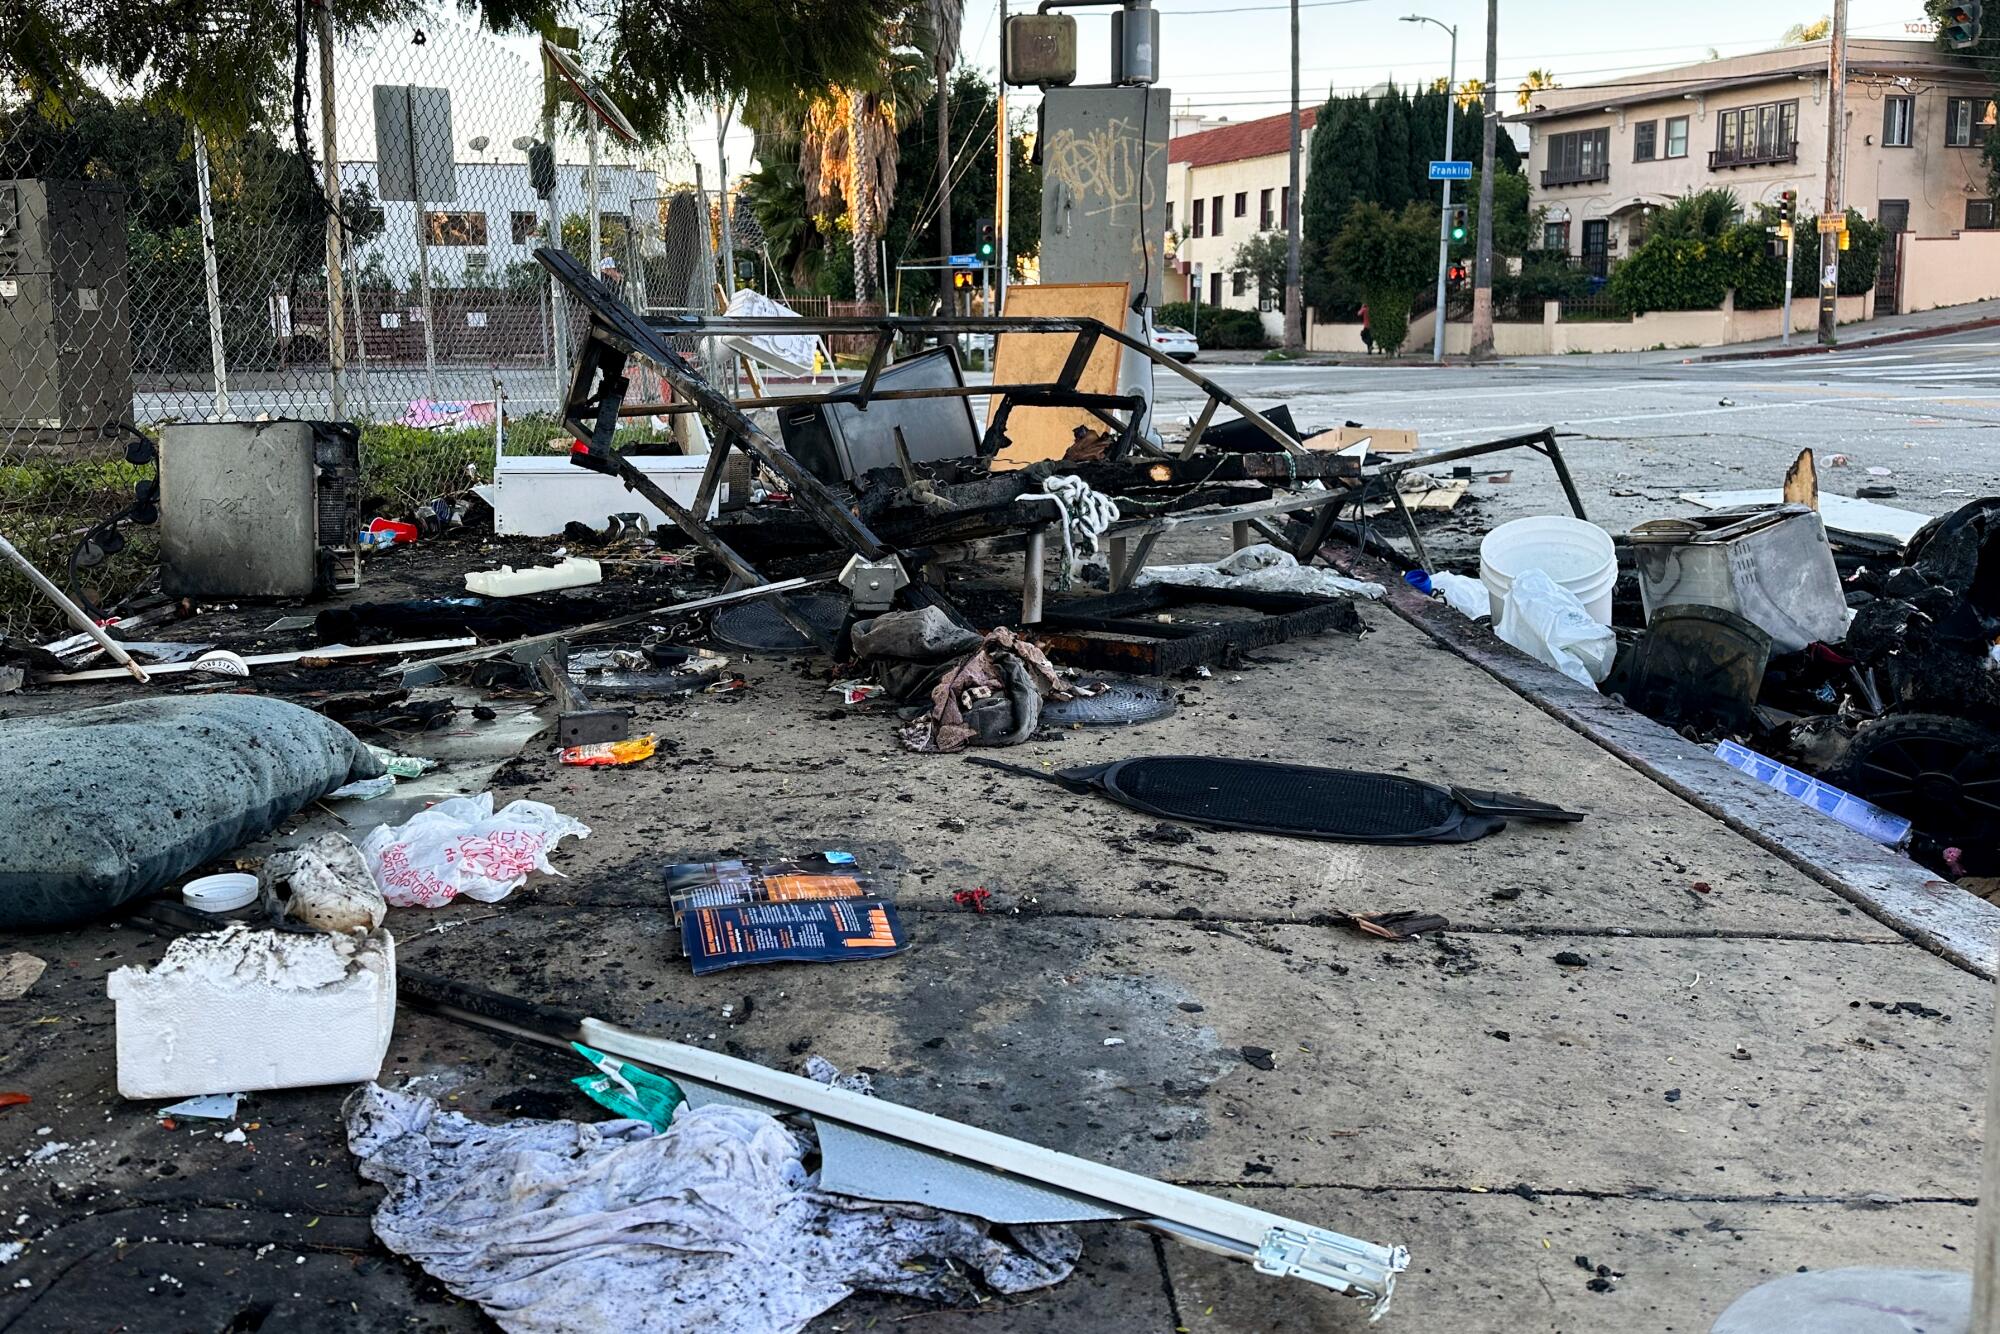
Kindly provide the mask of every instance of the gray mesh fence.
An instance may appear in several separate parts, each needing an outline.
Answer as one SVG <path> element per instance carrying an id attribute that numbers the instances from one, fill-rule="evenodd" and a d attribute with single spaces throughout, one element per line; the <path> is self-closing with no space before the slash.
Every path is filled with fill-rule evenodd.
<path id="1" fill-rule="evenodd" d="M 578 103 L 559 99 L 545 116 L 543 59 L 533 40 L 496 38 L 444 10 L 336 44 L 330 71 L 309 53 L 309 156 L 300 154 L 287 116 L 239 135 L 210 136 L 142 99 L 145 88 L 116 89 L 60 125 L 0 94 L 0 530 L 62 583 L 73 548 L 91 523 L 125 506 L 146 470 L 124 461 L 129 434 L 181 420 L 335 416 L 363 422 L 365 485 L 381 513 L 395 514 L 490 477 L 497 454 L 566 448 L 553 416 L 582 316 L 560 299 L 531 255 L 551 237 L 652 309 L 711 309 L 715 271 L 711 200 L 681 185 L 693 166 L 602 132 L 590 137 Z M 131 530 L 132 554 L 78 573 L 77 586 L 102 603 L 122 595 L 149 572 L 150 532 Z M 43 633 L 58 621 L 10 572 L 0 567 L 0 633 Z M 554 188 L 538 191 L 528 163 L 533 144 L 552 147 Z M 333 157 L 337 224 L 330 228 L 326 158 Z"/>

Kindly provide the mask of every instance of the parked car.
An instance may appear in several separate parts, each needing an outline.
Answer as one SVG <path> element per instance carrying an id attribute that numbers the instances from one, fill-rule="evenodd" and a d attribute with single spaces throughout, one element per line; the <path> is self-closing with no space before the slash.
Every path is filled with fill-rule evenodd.
<path id="1" fill-rule="evenodd" d="M 1181 327 L 1170 325 L 1158 325 L 1153 329 L 1152 344 L 1157 351 L 1183 362 L 1191 362 L 1195 360 L 1200 349 L 1196 337 Z"/>

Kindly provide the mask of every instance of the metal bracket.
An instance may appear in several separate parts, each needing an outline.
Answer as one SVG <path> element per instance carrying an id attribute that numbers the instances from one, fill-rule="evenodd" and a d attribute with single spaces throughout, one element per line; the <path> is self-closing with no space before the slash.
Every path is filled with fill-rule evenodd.
<path id="1" fill-rule="evenodd" d="M 869 560 L 859 555 L 851 557 L 838 576 L 838 582 L 848 589 L 853 607 L 858 613 L 877 614 L 893 609 L 897 592 L 909 584 L 909 577 L 899 558 L 893 555 L 877 560 Z"/>
<path id="2" fill-rule="evenodd" d="M 1405 1247 L 1383 1246 L 1319 1228 L 1298 1229 L 1274 1227 L 1267 1232 L 1252 1261 L 1257 1272 L 1282 1277 L 1294 1277 L 1371 1302 L 1371 1322 L 1386 1312 L 1390 1304 L 1396 1275 L 1408 1269 L 1411 1257 Z"/>

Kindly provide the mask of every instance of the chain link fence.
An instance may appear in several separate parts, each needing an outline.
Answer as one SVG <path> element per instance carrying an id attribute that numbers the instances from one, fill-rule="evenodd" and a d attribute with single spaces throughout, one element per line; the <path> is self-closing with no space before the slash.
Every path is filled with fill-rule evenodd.
<path id="1" fill-rule="evenodd" d="M 375 511 L 395 515 L 491 478 L 498 456 L 566 449 L 555 414 L 583 321 L 532 257 L 552 236 L 640 307 L 660 312 L 714 309 L 719 204 L 695 186 L 689 158 L 631 144 L 607 126 L 593 134 L 565 80 L 546 115 L 544 61 L 534 40 L 497 38 L 444 10 L 333 44 L 330 69 L 308 50 L 305 154 L 288 119 L 227 136 L 209 135 L 130 88 L 108 89 L 61 123 L 0 94 L 0 530 L 54 578 L 107 605 L 150 575 L 151 530 L 127 528 L 128 553 L 71 573 L 71 555 L 91 524 L 126 507 L 150 469 L 126 461 L 131 436 L 175 421 L 340 417 L 362 423 L 364 487 Z M 0 634 L 44 633 L 58 621 L 9 570 L 0 567 Z M 543 144 L 551 171 L 530 169 Z M 329 199 L 327 158 L 338 192 Z"/>

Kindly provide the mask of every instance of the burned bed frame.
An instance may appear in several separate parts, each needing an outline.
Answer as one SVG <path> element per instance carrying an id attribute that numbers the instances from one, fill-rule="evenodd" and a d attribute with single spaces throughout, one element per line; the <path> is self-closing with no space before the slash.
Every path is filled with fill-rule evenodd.
<path id="1" fill-rule="evenodd" d="M 1583 512 L 1551 431 L 1409 458 L 1366 471 L 1357 460 L 1313 449 L 1206 377 L 1117 328 L 1086 317 L 857 317 L 818 319 L 639 315 L 567 252 L 543 246 L 535 256 L 590 318 L 560 414 L 575 439 L 572 462 L 618 478 L 669 517 L 682 532 L 729 571 L 733 589 L 770 582 L 706 521 L 732 452 L 738 449 L 778 477 L 802 512 L 852 558 L 871 566 L 897 561 L 898 553 L 863 517 L 747 415 L 747 409 L 819 402 L 856 405 L 926 398 L 998 398 L 979 451 L 988 458 L 1004 445 L 1006 420 L 1016 407 L 1082 409 L 1104 424 L 1112 439 L 1104 462 L 1055 465 L 1103 490 L 1203 480 L 1209 455 L 1196 456 L 1218 409 L 1227 406 L 1276 447 L 1265 454 L 1220 455 L 1216 467 L 1235 461 L 1230 480 L 1258 481 L 1291 493 L 1239 506 L 1127 520 L 1110 529 L 1114 592 L 1128 586 L 1159 536 L 1177 527 L 1229 523 L 1239 547 L 1261 535 L 1308 563 L 1328 538 L 1340 503 L 1357 497 L 1364 480 L 1382 477 L 1418 554 L 1425 554 L 1414 520 L 1395 491 L 1395 476 L 1417 465 L 1526 446 L 1550 457 L 1579 516 Z M 873 339 L 862 379 L 817 395 L 731 397 L 712 385 L 669 340 L 803 332 L 843 334 Z M 1054 380 L 1040 383 L 878 390 L 896 339 L 962 334 L 1071 334 L 1072 344 Z M 1140 396 L 1090 393 L 1077 387 L 1091 356 L 1106 339 L 1133 351 L 1203 391 L 1203 405 L 1176 451 L 1155 446 L 1144 433 L 1146 403 Z M 682 505 L 622 454 L 613 443 L 622 418 L 701 413 L 710 428 L 712 444 L 692 506 Z M 1031 478 L 999 473 L 982 524 L 986 533 L 1020 535 L 1027 550 L 1022 621 L 1033 624 L 1042 618 L 1041 566 L 1055 506 L 1021 500 Z M 650 363 L 675 398 L 668 403 L 630 401 L 632 359 Z M 770 605 L 809 641 L 831 653 L 825 634 L 774 592 Z M 915 578 L 904 592 L 911 604 L 957 612 L 937 589 Z M 1304 517 L 1289 533 L 1279 525 L 1294 512 Z"/>

